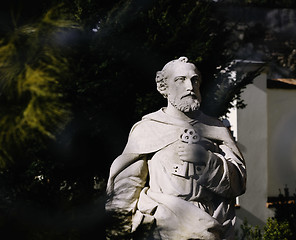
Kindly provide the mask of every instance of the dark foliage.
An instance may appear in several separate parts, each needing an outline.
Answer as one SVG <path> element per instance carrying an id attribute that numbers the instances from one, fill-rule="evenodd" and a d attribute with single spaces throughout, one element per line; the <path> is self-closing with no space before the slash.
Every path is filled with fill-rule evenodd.
<path id="1" fill-rule="evenodd" d="M 224 66 L 231 58 L 226 52 L 230 28 L 225 29 L 223 19 L 217 19 L 213 1 L 130 0 L 126 1 L 112 0 L 39 1 L 33 0 L 28 1 L 14 0 L 1 7 L 0 42 L 1 51 L 0 62 L 1 119 L 0 150 L 1 163 L 0 180 L 0 233 L 8 233 L 12 238 L 31 239 L 80 239 L 105 238 L 105 225 L 110 222 L 104 213 L 105 189 L 110 165 L 113 160 L 123 149 L 131 126 L 145 114 L 156 110 L 165 105 L 165 101 L 157 91 L 154 80 L 155 74 L 166 62 L 184 55 L 197 65 L 203 76 L 203 110 L 214 116 L 222 116 L 228 109 L 230 100 L 238 96 L 241 88 L 252 81 L 256 74 L 244 76 L 239 84 L 227 83 L 223 81 L 229 77 L 220 74 L 216 66 Z M 223 100 L 224 94 L 223 87 L 232 89 Z M 33 79 L 29 76 L 40 76 Z M 31 86 L 27 90 L 24 86 Z"/>

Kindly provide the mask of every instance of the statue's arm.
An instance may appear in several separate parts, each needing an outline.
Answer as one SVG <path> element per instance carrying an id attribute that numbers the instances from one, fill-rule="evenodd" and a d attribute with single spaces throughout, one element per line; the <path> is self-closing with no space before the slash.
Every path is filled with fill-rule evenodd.
<path id="1" fill-rule="evenodd" d="M 106 206 L 107 210 L 114 211 L 122 211 L 129 212 L 136 208 L 136 204 L 140 193 L 146 184 L 146 180 L 148 172 L 148 168 L 145 154 L 144 155 L 129 153 L 120 155 L 118 158 L 116 158 L 111 167 L 109 179 L 107 185 L 107 193 L 109 200 Z"/>
<path id="2" fill-rule="evenodd" d="M 127 154 L 123 154 L 117 157 L 113 162 L 110 168 L 110 171 L 109 178 L 108 182 L 113 182 L 117 175 L 133 163 L 140 159 L 141 158 L 141 154 L 131 153 Z"/>
<path id="3" fill-rule="evenodd" d="M 110 239 L 113 239 L 114 235 L 118 236 L 119 238 L 126 239 L 130 234 L 132 230 L 132 216 L 137 209 L 137 205 L 140 194 L 146 183 L 148 171 L 147 162 L 144 156 L 140 157 L 140 155 L 134 154 L 121 154 L 114 162 L 111 169 L 112 175 L 109 179 L 107 186 L 107 201 L 105 207 L 108 221 L 107 226 L 107 235 L 110 235 Z"/>
<path id="4" fill-rule="evenodd" d="M 244 193 L 246 189 L 246 169 L 244 161 L 241 156 L 237 155 L 231 148 L 225 145 L 220 145 L 221 152 L 219 153 L 214 152 L 210 154 L 206 167 L 202 176 L 200 180 L 202 186 L 224 197 L 228 198 L 232 198 L 240 195 Z"/>

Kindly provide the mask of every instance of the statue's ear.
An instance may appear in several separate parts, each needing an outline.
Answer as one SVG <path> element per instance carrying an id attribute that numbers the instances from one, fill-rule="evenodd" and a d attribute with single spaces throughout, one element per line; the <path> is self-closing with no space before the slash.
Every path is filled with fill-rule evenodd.
<path id="1" fill-rule="evenodd" d="M 158 71 L 156 74 L 156 77 L 157 89 L 166 99 L 168 95 L 168 86 L 165 78 L 162 71 Z"/>

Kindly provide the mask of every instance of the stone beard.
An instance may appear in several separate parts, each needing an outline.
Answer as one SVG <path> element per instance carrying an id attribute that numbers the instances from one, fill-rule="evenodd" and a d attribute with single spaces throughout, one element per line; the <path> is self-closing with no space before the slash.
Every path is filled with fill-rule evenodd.
<path id="1" fill-rule="evenodd" d="M 181 99 L 176 97 L 171 99 L 169 94 L 168 99 L 170 102 L 174 107 L 182 112 L 186 112 L 184 113 L 195 111 L 199 109 L 200 105 L 200 101 L 194 96 L 189 96 L 181 97 Z"/>

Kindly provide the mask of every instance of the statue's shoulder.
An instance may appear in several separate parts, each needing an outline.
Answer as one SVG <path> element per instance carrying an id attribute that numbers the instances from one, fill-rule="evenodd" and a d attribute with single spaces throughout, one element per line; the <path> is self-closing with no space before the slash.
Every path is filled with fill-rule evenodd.
<path id="1" fill-rule="evenodd" d="M 162 125 L 166 125 L 162 118 L 161 110 L 158 111 L 154 112 L 153 112 L 143 116 L 141 120 L 134 124 L 132 128 L 130 133 L 132 133 L 136 131 L 140 131 L 145 130 L 148 128 L 151 128 L 151 130 L 157 128 Z"/>
<path id="2" fill-rule="evenodd" d="M 142 117 L 142 120 L 136 123 L 132 128 L 130 132 L 130 137 L 143 137 L 149 140 L 157 138 L 166 138 L 166 136 L 170 136 L 175 134 L 175 130 L 176 131 L 180 129 L 178 126 L 172 124 L 162 110 L 161 108 L 160 110 L 148 114 Z"/>
<path id="3" fill-rule="evenodd" d="M 166 123 L 166 119 L 167 117 L 163 110 L 164 109 L 159 109 L 159 110 L 145 115 L 142 117 L 142 121 L 146 121 L 148 120 L 152 121 L 156 121 L 164 123 Z"/>
<path id="4" fill-rule="evenodd" d="M 173 127 L 173 125 L 169 118 L 168 117 L 163 111 L 161 108 L 160 110 L 153 112 L 143 116 L 142 119 L 133 126 L 131 132 L 134 132 L 137 128 L 137 131 L 147 130 L 147 128 L 151 130 L 150 133 L 148 131 L 147 134 L 153 133 L 155 131 L 160 131 L 165 128 L 165 129 Z"/>
<path id="5" fill-rule="evenodd" d="M 178 139 L 179 128 L 172 125 L 166 123 L 160 111 L 157 111 L 144 116 L 141 121 L 137 122 L 132 128 L 130 132 L 127 145 L 124 152 L 137 153 L 150 153 L 156 151 L 173 142 Z"/>

